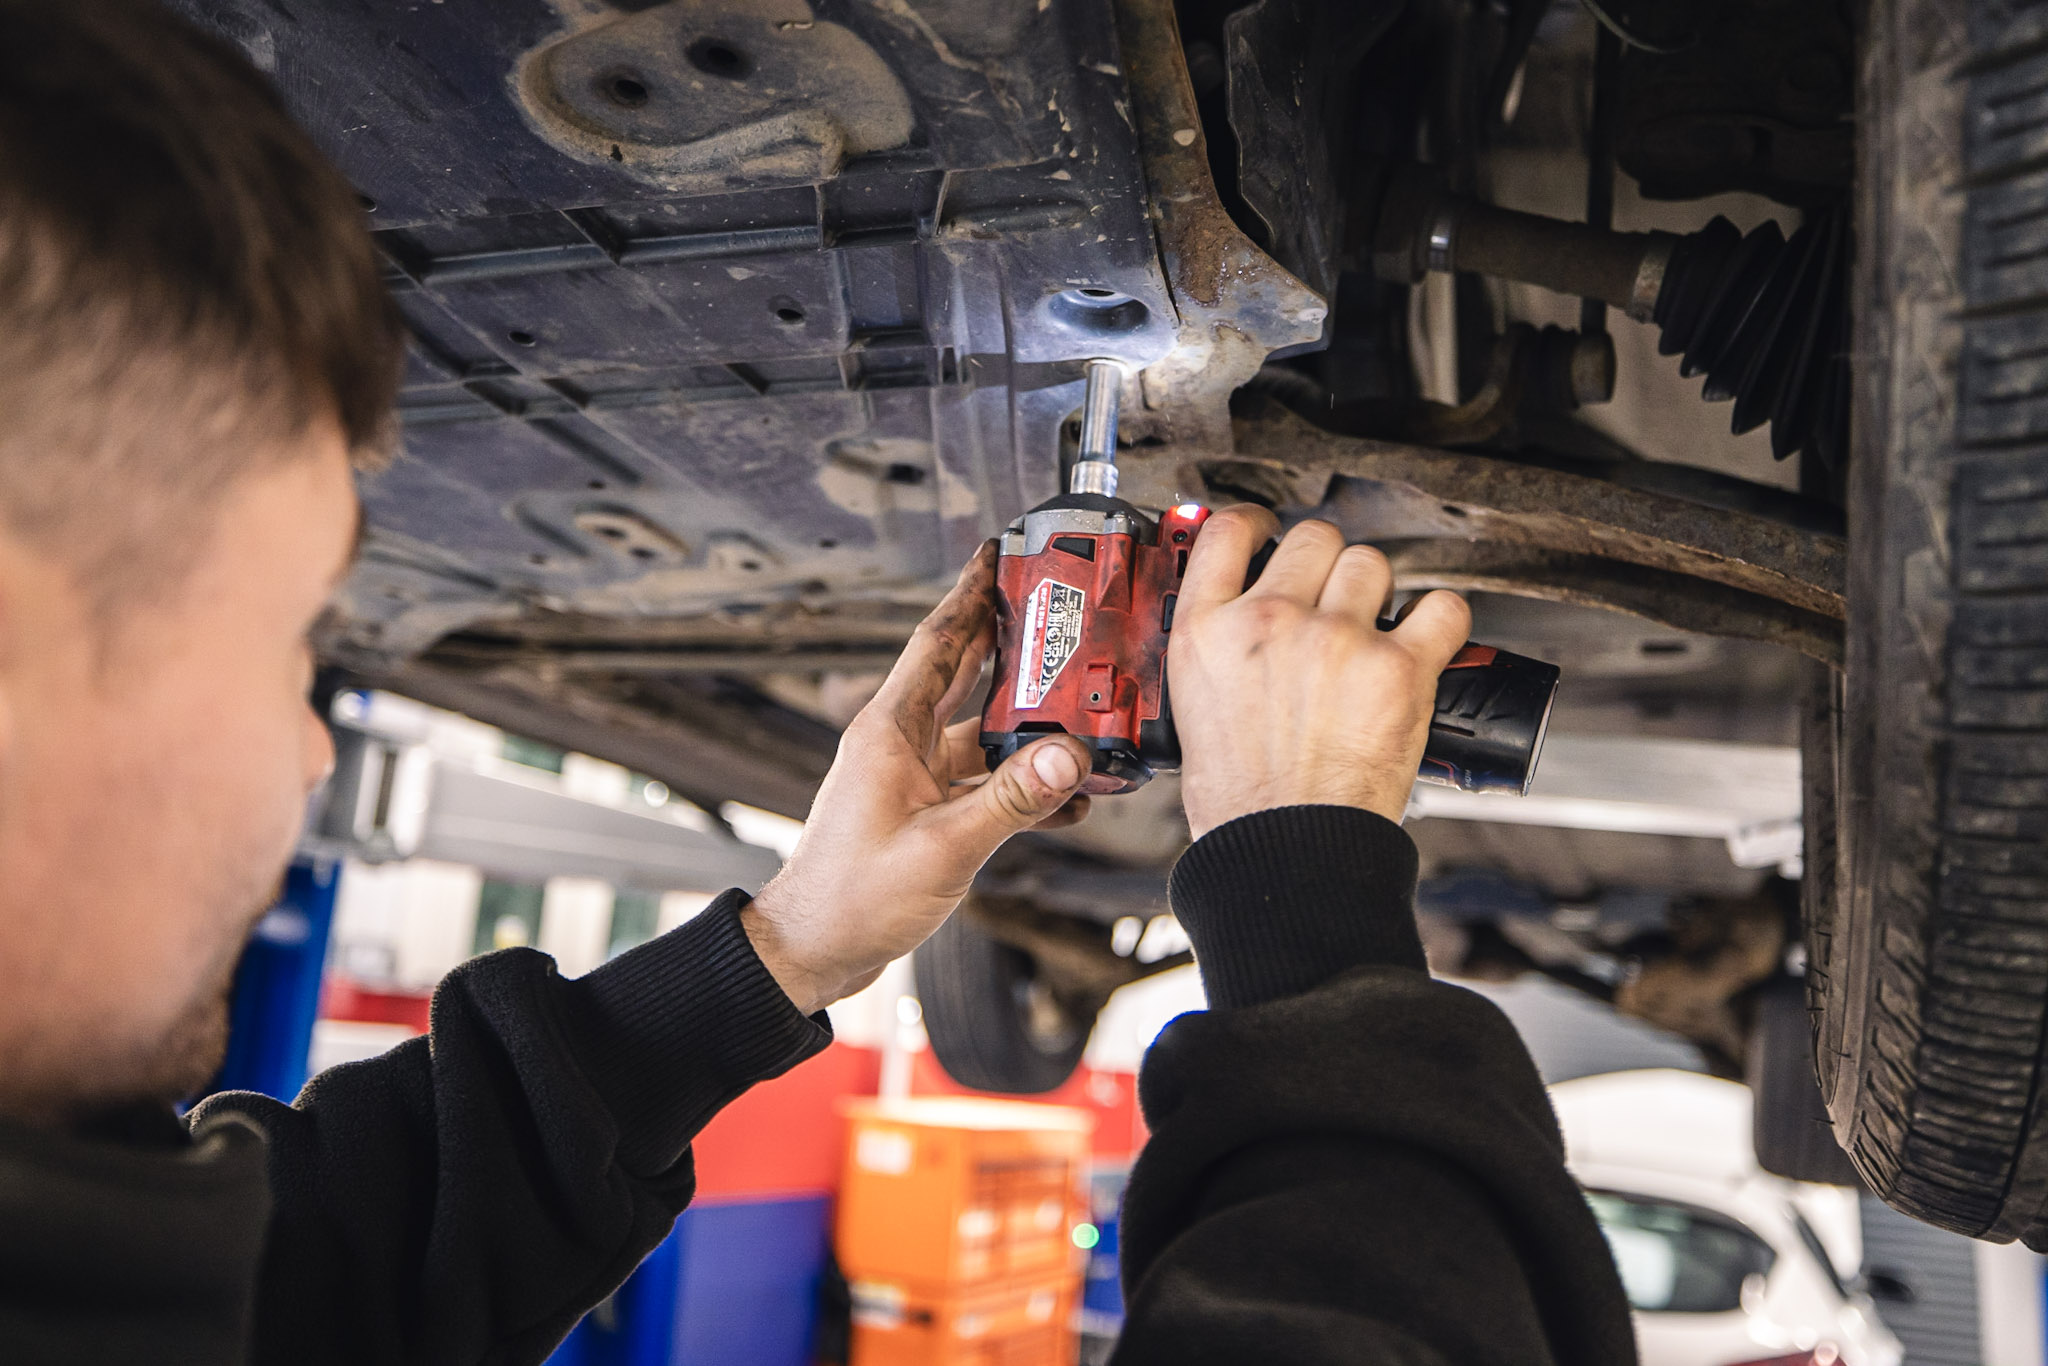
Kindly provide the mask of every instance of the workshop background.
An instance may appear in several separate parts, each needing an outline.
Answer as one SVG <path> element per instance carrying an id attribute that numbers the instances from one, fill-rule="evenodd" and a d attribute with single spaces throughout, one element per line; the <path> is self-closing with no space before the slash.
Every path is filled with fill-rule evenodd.
<path id="1" fill-rule="evenodd" d="M 740 1098 L 695 1143 L 700 1192 L 671 1235 L 617 1294 L 590 1314 L 552 1359 L 555 1366 L 1070 1366 L 1107 1360 L 1122 1320 L 1116 1261 L 1118 1200 L 1145 1135 L 1134 1078 L 1148 1043 L 1178 1013 L 1203 1006 L 1196 970 L 1183 966 L 1123 989 L 1100 1018 L 1079 1071 L 1054 1093 L 1028 1102 L 976 1096 L 951 1081 L 929 1051 L 907 959 L 831 1012 L 836 1039 L 824 1053 Z M 331 703 L 342 758 L 275 907 L 262 921 L 237 975 L 231 1046 L 217 1085 L 291 1097 L 313 1071 L 374 1055 L 425 1030 L 434 984 L 468 956 L 523 944 L 548 952 L 571 977 L 687 920 L 727 885 L 759 886 L 794 845 L 800 823 L 738 804 L 707 812 L 620 766 L 533 744 L 478 722 L 382 693 L 341 692 Z M 1639 1314 L 1646 1366 L 2045 1366 L 2043 1261 L 2022 1249 L 1971 1242 L 1906 1220 L 1870 1198 L 1762 1175 L 1749 1149 L 1748 1091 L 1708 1075 L 1695 1047 L 1536 975 L 1476 984 L 1516 1021 L 1557 1097 L 1575 1167 L 1590 1187 Z M 1117 926 L 1135 957 L 1155 961 L 1187 946 L 1169 917 Z"/>

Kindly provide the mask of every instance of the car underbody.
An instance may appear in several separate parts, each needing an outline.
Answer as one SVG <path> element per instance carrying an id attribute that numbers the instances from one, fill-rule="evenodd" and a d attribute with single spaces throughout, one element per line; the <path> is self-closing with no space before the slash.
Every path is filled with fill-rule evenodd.
<path id="1" fill-rule="evenodd" d="M 1831 4 L 1739 5 L 1741 22 L 1668 42 L 1703 6 L 1504 3 L 1106 0 L 456 0 L 400 7 L 218 0 L 183 7 L 247 51 L 357 186 L 412 336 L 401 459 L 362 484 L 371 535 L 321 651 L 337 674 L 628 765 L 711 809 L 732 800 L 802 817 L 850 716 L 977 544 L 1064 485 L 1088 360 L 1123 362 L 1122 493 L 1145 507 L 1252 500 L 1386 548 L 1403 592 L 1443 586 L 1474 593 L 1481 637 L 1564 666 L 1554 734 L 1790 749 L 1806 679 L 1843 661 L 1847 582 L 1834 361 L 1846 313 L 1838 220 L 1852 159 L 1850 30 Z M 1754 989 L 1780 970 L 1798 926 L 1775 871 L 1797 863 L 1693 828 L 1496 823 L 1418 820 L 1433 944 L 1467 972 L 1545 971 L 1691 1035 L 1731 1072 L 1742 1066 Z M 1167 781 L 1069 834 L 1020 842 L 984 875 L 976 923 L 1032 960 L 1056 1007 L 1084 1027 L 1111 989 L 1152 969 L 1112 946 L 1114 921 L 1164 913 L 1164 871 L 1187 837 Z M 1731 297 L 1776 327 L 1711 355 L 1712 311 Z M 1739 253 L 1702 232 L 1719 212 L 1752 229 Z M 1710 316 L 1681 316 L 1685 268 Z"/>

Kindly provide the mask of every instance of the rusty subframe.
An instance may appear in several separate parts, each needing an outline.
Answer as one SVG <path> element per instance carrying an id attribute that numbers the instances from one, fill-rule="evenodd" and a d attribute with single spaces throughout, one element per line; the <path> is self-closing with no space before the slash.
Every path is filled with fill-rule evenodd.
<path id="1" fill-rule="evenodd" d="M 1180 319 L 1182 347 L 1141 376 L 1142 397 L 1125 426 L 1136 446 L 1124 456 L 1125 496 L 1158 507 L 1185 500 L 1266 502 L 1289 521 L 1315 515 L 1388 550 L 1403 587 L 1479 590 L 1604 607 L 1696 632 L 1765 641 L 1839 667 L 1843 649 L 1845 542 L 1839 535 L 1779 518 L 1540 466 L 1325 432 L 1273 403 L 1257 404 L 1226 422 L 1229 397 L 1275 349 L 1320 337 L 1327 304 L 1236 229 L 1216 196 L 1170 0 L 1118 0 L 1118 24 L 1166 275 Z M 1637 314 L 1655 294 L 1664 235 L 1646 235 L 1600 255 L 1589 291 Z M 1513 238 L 1518 217 L 1499 212 L 1482 224 Z M 1514 253 L 1481 231 L 1465 249 Z"/>

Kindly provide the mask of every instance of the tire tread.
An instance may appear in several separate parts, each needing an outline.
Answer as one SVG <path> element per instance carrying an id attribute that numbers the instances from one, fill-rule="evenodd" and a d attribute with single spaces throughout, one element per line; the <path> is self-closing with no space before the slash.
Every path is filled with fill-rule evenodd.
<path id="1" fill-rule="evenodd" d="M 1807 891 L 1810 1004 L 1825 1051 L 1819 1068 L 1835 1126 L 1870 1189 L 1907 1214 L 1966 1234 L 2041 1239 L 2048 1150 L 2036 1140 L 2044 1030 L 2048 1025 L 2048 14 L 2012 0 L 1877 0 L 1870 9 L 1874 47 L 1866 64 L 1865 241 L 1859 351 L 1890 358 L 1872 377 L 1852 466 L 1851 526 L 1880 527 L 1851 550 L 1863 649 L 1852 640 L 1850 684 L 1827 708 L 1808 707 L 1807 757 L 1835 774 L 1809 855 L 1830 876 Z M 1864 958 L 1838 961 L 1844 924 L 1861 930 Z"/>

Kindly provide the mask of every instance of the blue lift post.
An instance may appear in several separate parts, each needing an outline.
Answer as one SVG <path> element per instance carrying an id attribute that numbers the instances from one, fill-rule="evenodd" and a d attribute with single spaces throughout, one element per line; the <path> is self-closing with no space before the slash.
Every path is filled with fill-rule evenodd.
<path id="1" fill-rule="evenodd" d="M 222 1067 L 209 1090 L 250 1090 L 290 1102 L 308 1079 L 310 1044 L 318 1009 L 324 967 L 341 871 L 339 861 L 299 859 L 290 864 L 279 900 L 258 923 L 238 965 L 232 990 L 228 1047 Z"/>

